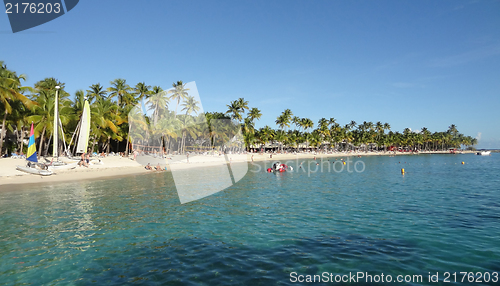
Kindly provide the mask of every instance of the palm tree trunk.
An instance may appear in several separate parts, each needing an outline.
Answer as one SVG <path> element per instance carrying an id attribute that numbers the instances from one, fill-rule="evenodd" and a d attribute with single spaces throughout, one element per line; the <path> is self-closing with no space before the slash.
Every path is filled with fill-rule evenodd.
<path id="1" fill-rule="evenodd" d="M 17 153 L 19 149 L 20 138 L 21 134 L 20 136 L 20 131 L 17 127 L 15 132 L 16 136 L 16 149 Z"/>
<path id="2" fill-rule="evenodd" d="M 109 154 L 110 146 L 110 136 L 108 136 L 107 148 L 106 153 Z"/>
<path id="3" fill-rule="evenodd" d="M 92 146 L 91 153 L 93 153 L 96 142 L 96 136 L 94 136 L 94 138 Z"/>
<path id="4" fill-rule="evenodd" d="M 169 154 L 170 148 L 170 137 L 168 135 L 164 135 L 166 136 L 166 140 L 164 140 L 166 149 L 165 152 L 166 150 L 166 154 Z"/>
<path id="5" fill-rule="evenodd" d="M 125 153 L 128 157 L 129 147 L 129 136 L 131 127 L 129 123 L 129 129 L 127 135 L 127 141 Z"/>
<path id="6" fill-rule="evenodd" d="M 7 111 L 5 111 L 2 124 L 2 128 L 0 136 L 0 156 L 2 156 L 2 151 L 4 138 L 6 130 L 5 126 L 6 124 Z"/>
<path id="7" fill-rule="evenodd" d="M 21 131 L 20 138 L 21 144 L 19 154 L 22 154 L 23 153 L 24 143 L 23 138 L 24 140 L 24 129 L 22 126 Z"/>
<path id="8" fill-rule="evenodd" d="M 181 139 L 181 144 L 180 149 L 182 154 L 186 153 L 185 152 L 185 139 L 186 135 L 184 132 L 183 135 Z"/>
<path id="9" fill-rule="evenodd" d="M 183 145 L 184 139 L 184 135 L 183 133 L 180 139 L 179 146 L 180 154 L 184 154 Z"/>
<path id="10" fill-rule="evenodd" d="M 61 139 L 63 143 L 64 144 L 59 144 L 58 156 L 65 153 L 64 150 L 65 152 L 64 148 L 65 144 L 65 140 L 64 135 Z"/>
<path id="11" fill-rule="evenodd" d="M 50 145 L 50 143 L 52 139 L 52 133 L 49 138 L 45 149 L 44 156 L 47 156 L 48 152 L 48 149 Z"/>

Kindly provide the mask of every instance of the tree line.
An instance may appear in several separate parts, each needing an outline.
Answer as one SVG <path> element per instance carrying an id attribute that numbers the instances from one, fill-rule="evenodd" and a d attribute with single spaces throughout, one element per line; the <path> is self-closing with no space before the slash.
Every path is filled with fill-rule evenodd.
<path id="1" fill-rule="evenodd" d="M 459 133 L 456 126 L 452 124 L 446 131 L 431 132 L 425 127 L 418 132 L 413 132 L 407 127 L 403 132 L 393 131 L 388 123 L 376 122 L 365 122 L 358 124 L 352 121 L 344 125 L 339 124 L 335 118 L 322 118 L 315 124 L 311 119 L 295 116 L 290 109 L 285 109 L 276 119 L 276 129 L 267 125 L 261 128 L 254 127 L 263 114 L 257 107 L 250 107 L 243 97 L 230 102 L 225 112 L 200 112 L 200 103 L 191 94 L 183 81 L 174 82 L 167 91 L 158 86 L 151 86 L 142 81 L 131 87 L 125 79 L 114 79 L 106 88 L 99 83 L 90 85 L 86 90 L 77 90 L 72 100 L 69 93 L 65 91 L 65 84 L 54 78 L 46 78 L 37 82 L 32 86 L 23 86 L 26 76 L 8 69 L 0 60 L 0 114 L 3 115 L 0 136 L 0 155 L 13 152 L 26 153 L 25 139 L 33 122 L 38 154 L 42 156 L 48 154 L 53 143 L 55 95 L 57 85 L 59 89 L 59 116 L 63 131 L 63 140 L 73 154 L 76 146 L 75 132 L 83 111 L 85 99 L 89 101 L 91 108 L 91 133 L 88 147 L 97 152 L 123 151 L 128 154 L 132 146 L 140 146 L 146 150 L 150 146 L 161 146 L 165 152 L 182 154 L 191 151 L 220 149 L 240 144 L 239 149 L 260 149 L 266 147 L 277 150 L 322 149 L 345 151 L 358 149 L 365 150 L 371 149 L 384 150 L 395 147 L 411 150 L 446 150 L 450 148 L 470 147 L 478 143 L 476 139 Z M 238 134 L 242 135 L 239 140 L 231 139 Z M 59 144 L 61 154 L 64 144 Z"/>

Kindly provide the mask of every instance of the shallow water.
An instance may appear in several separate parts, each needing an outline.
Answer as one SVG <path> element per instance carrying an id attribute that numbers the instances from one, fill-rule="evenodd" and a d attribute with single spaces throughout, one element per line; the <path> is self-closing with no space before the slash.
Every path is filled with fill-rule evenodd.
<path id="1" fill-rule="evenodd" d="M 422 283 L 396 283 L 403 285 L 450 285 L 442 281 L 444 272 L 500 272 L 500 153 L 489 156 L 461 155 L 431 155 L 351 158 L 365 164 L 365 172 L 328 172 L 326 162 L 322 172 L 307 173 L 296 167 L 294 172 L 271 174 L 261 171 L 254 164 L 243 179 L 226 190 L 196 201 L 181 205 L 170 173 L 154 174 L 88 182 L 66 183 L 39 187 L 15 186 L 0 193 L 0 285 L 65 285 L 110 284 L 121 285 L 131 283 L 154 285 L 291 285 L 290 272 L 306 275 L 321 274 L 325 272 L 342 275 L 360 271 L 375 275 L 423 275 Z M 428 280 L 428 273 L 439 273 L 440 282 L 431 284 Z M 352 285 L 371 285 L 363 279 Z M 406 169 L 405 176 L 400 174 L 401 167 Z M 499 283 L 476 283 L 482 286 Z M 200 177 L 211 175 L 200 171 Z M 305 161 L 304 166 L 316 166 Z"/>

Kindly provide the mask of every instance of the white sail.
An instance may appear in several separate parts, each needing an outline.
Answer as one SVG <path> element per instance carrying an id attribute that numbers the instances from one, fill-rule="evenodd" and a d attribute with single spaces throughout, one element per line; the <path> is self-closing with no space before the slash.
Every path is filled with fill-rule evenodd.
<path id="1" fill-rule="evenodd" d="M 85 153 L 87 150 L 89 137 L 90 129 L 90 109 L 88 101 L 86 99 L 84 106 L 83 114 L 82 115 L 80 129 L 76 153 Z"/>

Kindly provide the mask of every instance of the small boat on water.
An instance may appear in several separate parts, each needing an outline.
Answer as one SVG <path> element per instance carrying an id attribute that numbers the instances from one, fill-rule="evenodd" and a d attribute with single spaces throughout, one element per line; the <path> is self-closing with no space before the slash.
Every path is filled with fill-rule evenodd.
<path id="1" fill-rule="evenodd" d="M 475 153 L 478 155 L 487 156 L 491 155 L 491 152 L 489 151 L 483 151 Z"/>
<path id="2" fill-rule="evenodd" d="M 45 176 L 52 175 L 52 171 L 48 170 L 46 166 L 38 163 L 37 153 L 36 151 L 34 131 L 33 123 L 32 122 L 30 133 L 27 156 L 27 166 L 16 166 L 16 169 L 25 172 L 32 174 Z"/>
<path id="3" fill-rule="evenodd" d="M 268 174 L 269 173 L 273 172 L 275 173 L 280 172 L 284 172 L 288 170 L 288 169 L 292 170 L 294 169 L 290 166 L 286 166 L 288 165 L 283 164 L 278 161 L 273 164 L 272 167 L 267 169 Z"/>

